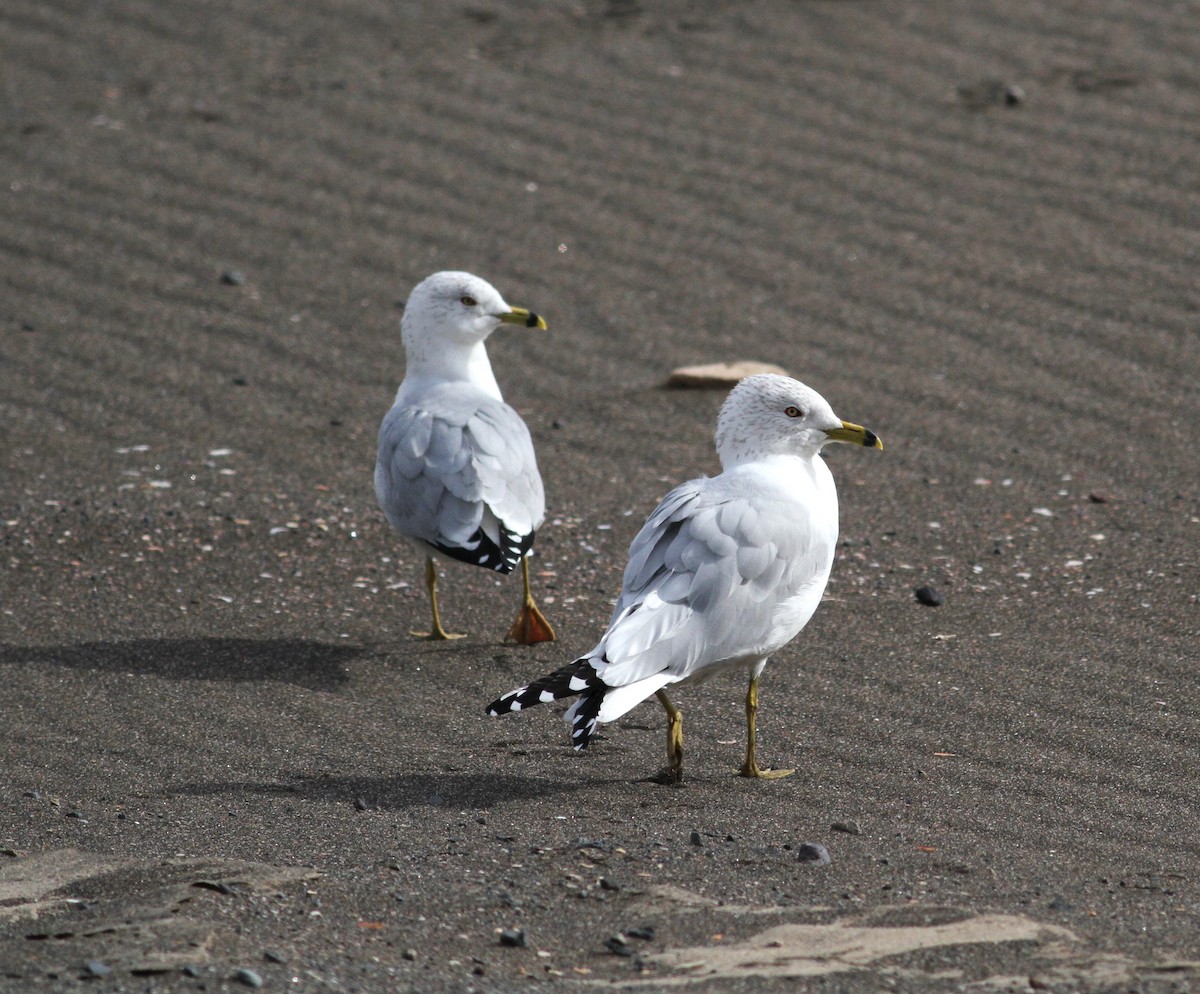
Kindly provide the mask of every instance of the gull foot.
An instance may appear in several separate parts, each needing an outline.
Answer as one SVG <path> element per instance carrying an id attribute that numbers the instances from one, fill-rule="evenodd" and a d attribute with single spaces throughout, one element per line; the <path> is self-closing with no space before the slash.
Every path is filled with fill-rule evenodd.
<path id="1" fill-rule="evenodd" d="M 758 779 L 780 779 L 791 775 L 796 771 L 793 769 L 762 769 L 756 764 L 747 764 L 742 767 L 738 774 L 740 776 Z"/>
<path id="2" fill-rule="evenodd" d="M 506 641 L 514 642 L 523 645 L 530 645 L 542 642 L 556 641 L 556 635 L 553 628 L 537 607 L 531 604 L 522 608 L 506 636 Z"/>
<path id="3" fill-rule="evenodd" d="M 433 641 L 454 640 L 466 637 L 466 633 L 449 633 L 439 628 L 431 632 L 409 631 L 408 635 L 424 640 Z"/>

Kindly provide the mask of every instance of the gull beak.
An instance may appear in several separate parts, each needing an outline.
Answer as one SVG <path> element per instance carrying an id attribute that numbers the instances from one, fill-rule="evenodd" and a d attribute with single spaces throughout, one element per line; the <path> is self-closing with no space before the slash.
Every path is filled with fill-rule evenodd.
<path id="1" fill-rule="evenodd" d="M 522 325 L 529 328 L 547 329 L 547 324 L 541 316 L 525 308 L 515 307 L 508 312 L 497 315 L 502 323 Z"/>
<path id="2" fill-rule="evenodd" d="M 881 439 L 873 432 L 859 425 L 843 421 L 840 427 L 824 430 L 830 440 L 846 442 L 882 450 L 883 446 Z"/>

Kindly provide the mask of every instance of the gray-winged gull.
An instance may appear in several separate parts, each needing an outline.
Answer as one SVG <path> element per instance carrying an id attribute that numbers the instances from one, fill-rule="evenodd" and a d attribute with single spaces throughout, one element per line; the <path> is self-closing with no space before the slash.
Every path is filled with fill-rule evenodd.
<path id="1" fill-rule="evenodd" d="M 839 419 L 825 400 L 812 389 L 788 377 L 760 373 L 737 383 L 720 409 L 715 441 L 723 472 L 716 477 L 691 480 L 670 491 L 631 543 L 622 589 L 605 634 L 593 650 L 560 670 L 503 696 L 486 708 L 493 717 L 575 694 L 578 698 L 565 714 L 575 750 L 586 748 L 598 723 L 615 720 L 652 695 L 657 695 L 668 715 L 667 779 L 682 777 L 682 715 L 664 692 L 670 684 L 702 680 L 737 666 L 751 670 L 746 700 L 747 749 L 742 776 L 775 778 L 788 775 L 792 770 L 761 770 L 755 757 L 755 729 L 759 678 L 768 659 L 799 633 L 819 605 L 830 573 L 838 532 L 838 502 L 833 476 L 818 452 L 831 440 L 883 449 L 874 432 Z"/>
<path id="2" fill-rule="evenodd" d="M 375 480 L 377 498 L 391 526 L 426 553 L 425 577 L 432 611 L 431 631 L 410 633 L 433 639 L 457 638 L 443 628 L 438 608 L 436 554 L 506 574 L 521 564 L 524 593 L 521 609 L 507 636 L 522 645 L 555 639 L 555 633 L 532 599 L 527 556 L 545 513 L 544 492 L 529 431 L 518 413 L 504 402 L 486 352 L 485 339 L 503 323 L 546 329 L 545 320 L 528 310 L 509 306 L 492 284 L 466 272 L 438 272 L 419 283 L 410 294 L 400 323 L 407 367 L 393 405 L 380 424 Z"/>

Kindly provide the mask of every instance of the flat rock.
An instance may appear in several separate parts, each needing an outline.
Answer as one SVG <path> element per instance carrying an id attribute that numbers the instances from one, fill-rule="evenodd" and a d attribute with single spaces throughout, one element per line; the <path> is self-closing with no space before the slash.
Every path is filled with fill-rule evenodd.
<path id="1" fill-rule="evenodd" d="M 672 387 L 695 388 L 730 388 L 746 376 L 763 373 L 771 373 L 781 375 L 789 375 L 785 369 L 773 364 L 749 360 L 730 361 L 681 367 L 674 369 L 668 377 L 667 384 Z"/>

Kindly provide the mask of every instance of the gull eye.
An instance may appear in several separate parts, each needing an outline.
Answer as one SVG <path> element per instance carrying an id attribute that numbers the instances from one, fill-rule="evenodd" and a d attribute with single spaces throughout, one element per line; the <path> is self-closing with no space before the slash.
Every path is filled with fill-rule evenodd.
<path id="1" fill-rule="evenodd" d="M 804 412 L 800 409 L 794 406 L 788 406 L 784 411 L 785 415 L 791 418 L 801 418 L 804 416 Z"/>
<path id="2" fill-rule="evenodd" d="M 476 299 L 468 295 L 465 295 L 460 298 L 460 303 L 468 307 L 474 307 L 478 305 Z"/>

